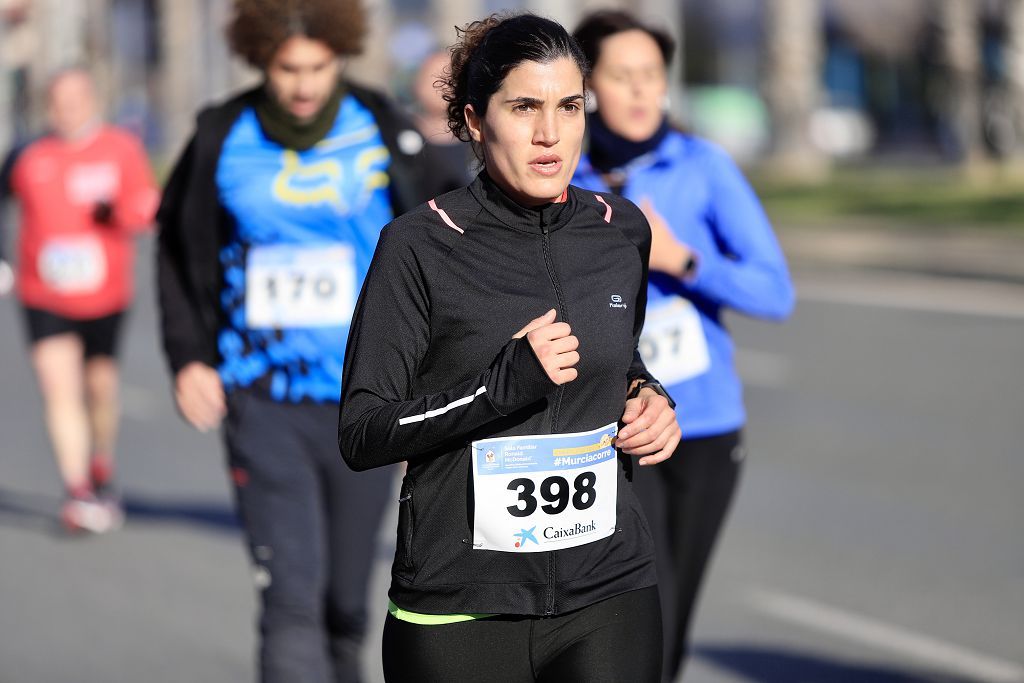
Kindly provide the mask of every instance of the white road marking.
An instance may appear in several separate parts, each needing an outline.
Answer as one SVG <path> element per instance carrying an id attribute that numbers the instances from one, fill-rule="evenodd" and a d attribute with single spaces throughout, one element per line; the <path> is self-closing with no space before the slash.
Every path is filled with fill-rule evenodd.
<path id="1" fill-rule="evenodd" d="M 1024 665 L 1019 664 L 984 654 L 922 634 L 808 599 L 772 590 L 755 589 L 750 592 L 750 599 L 755 609 L 771 617 L 802 626 L 815 631 L 828 633 L 882 650 L 913 658 L 944 672 L 956 672 L 986 683 L 1024 683 Z"/>
<path id="2" fill-rule="evenodd" d="M 845 273 L 826 276 L 822 274 L 797 279 L 798 298 L 803 301 L 844 304 L 915 311 L 949 313 L 999 318 L 1024 319 L 1024 287 L 1018 284 L 941 277 L 882 273 L 870 273 L 858 272 L 855 276 Z"/>

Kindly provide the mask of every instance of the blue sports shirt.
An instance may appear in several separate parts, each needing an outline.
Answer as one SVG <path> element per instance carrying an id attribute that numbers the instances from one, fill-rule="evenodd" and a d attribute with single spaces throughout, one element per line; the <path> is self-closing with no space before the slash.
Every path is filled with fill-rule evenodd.
<path id="1" fill-rule="evenodd" d="M 219 254 L 224 274 L 222 301 L 226 321 L 217 338 L 222 361 L 218 369 L 227 392 L 254 386 L 278 402 L 337 402 L 340 397 L 343 358 L 351 313 L 382 229 L 393 217 L 389 196 L 388 153 L 371 112 L 350 95 L 343 98 L 334 126 L 326 137 L 309 150 L 299 152 L 285 148 L 265 136 L 252 107 L 242 113 L 225 140 L 215 176 L 221 204 L 233 219 L 232 238 Z"/>
<path id="2" fill-rule="evenodd" d="M 719 435 L 741 428 L 746 420 L 740 379 L 734 364 L 734 344 L 722 320 L 722 309 L 730 308 L 747 315 L 776 321 L 786 318 L 793 310 L 795 298 L 785 259 L 760 202 L 738 168 L 724 151 L 708 141 L 672 130 L 654 151 L 635 160 L 627 167 L 623 195 L 640 206 L 646 198 L 669 225 L 675 236 L 695 253 L 698 265 L 694 276 L 684 280 L 651 271 L 649 282 L 647 320 L 640 350 L 651 373 L 660 380 L 677 403 L 677 414 L 684 439 Z M 584 154 L 573 180 L 574 185 L 597 191 L 609 191 L 605 182 Z"/>

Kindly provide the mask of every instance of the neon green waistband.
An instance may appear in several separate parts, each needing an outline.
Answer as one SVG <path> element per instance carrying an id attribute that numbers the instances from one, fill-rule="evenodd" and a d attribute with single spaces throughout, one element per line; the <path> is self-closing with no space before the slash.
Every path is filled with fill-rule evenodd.
<path id="1" fill-rule="evenodd" d="M 497 616 L 494 614 L 424 614 L 404 610 L 397 606 L 393 601 L 389 600 L 388 611 L 395 618 L 410 623 L 430 626 L 452 624 Z"/>

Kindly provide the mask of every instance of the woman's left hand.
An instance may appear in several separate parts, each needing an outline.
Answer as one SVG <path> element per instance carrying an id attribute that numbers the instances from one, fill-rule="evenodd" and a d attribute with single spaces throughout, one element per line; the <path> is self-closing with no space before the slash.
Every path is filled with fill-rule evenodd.
<path id="1" fill-rule="evenodd" d="M 652 240 L 649 264 L 650 270 L 668 274 L 677 277 L 684 277 L 686 264 L 691 254 L 691 250 L 676 238 L 666 221 L 656 210 L 649 198 L 644 198 L 641 202 L 641 208 L 651 227 Z"/>
<path id="2" fill-rule="evenodd" d="M 616 446 L 626 454 L 637 456 L 642 456 L 639 461 L 640 466 L 657 464 L 671 457 L 681 438 L 681 432 L 673 409 L 666 398 L 649 388 L 643 388 L 635 398 L 626 401 L 622 420 L 625 425 L 618 433 Z"/>

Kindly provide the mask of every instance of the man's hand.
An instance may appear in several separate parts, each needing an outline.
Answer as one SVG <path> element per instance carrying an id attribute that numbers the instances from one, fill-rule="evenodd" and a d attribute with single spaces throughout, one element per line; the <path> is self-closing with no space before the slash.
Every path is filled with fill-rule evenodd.
<path id="1" fill-rule="evenodd" d="M 536 318 L 515 334 L 513 338 L 518 339 L 525 336 L 529 342 L 535 355 L 552 382 L 559 385 L 575 380 L 579 373 L 574 366 L 579 362 L 580 357 L 577 351 L 580 342 L 572 333 L 570 326 L 563 322 L 556 322 L 556 309 L 552 309 L 540 317 Z"/>
<path id="2" fill-rule="evenodd" d="M 686 264 L 691 254 L 691 250 L 677 239 L 662 216 L 655 209 L 651 201 L 646 198 L 641 201 L 641 208 L 651 227 L 652 241 L 649 263 L 650 270 L 667 274 L 679 278 L 684 277 Z"/>
<path id="3" fill-rule="evenodd" d="M 107 227 L 112 227 L 114 223 L 114 212 L 113 205 L 108 201 L 100 201 L 95 204 L 92 211 L 92 218 L 95 223 Z"/>
<path id="4" fill-rule="evenodd" d="M 671 408 L 667 399 L 650 388 L 642 388 L 637 397 L 626 401 L 622 422 L 626 425 L 619 431 L 615 445 L 626 454 L 640 456 L 639 464 L 643 466 L 656 464 L 671 457 L 681 438 L 681 432 L 676 420 L 675 411 Z"/>
<path id="5" fill-rule="evenodd" d="M 226 402 L 222 383 L 218 372 L 213 368 L 201 362 L 195 361 L 189 363 L 180 370 L 175 377 L 175 397 L 178 409 L 184 418 L 199 431 L 204 432 L 217 428 L 226 413 Z"/>

